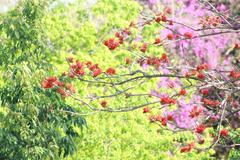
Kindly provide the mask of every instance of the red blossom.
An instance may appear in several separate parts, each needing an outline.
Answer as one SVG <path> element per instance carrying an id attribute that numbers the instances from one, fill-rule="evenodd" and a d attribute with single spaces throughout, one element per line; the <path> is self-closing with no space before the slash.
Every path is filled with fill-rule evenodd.
<path id="1" fill-rule="evenodd" d="M 172 9 L 168 7 L 167 6 L 164 10 L 164 12 L 168 14 L 172 14 Z"/>
<path id="2" fill-rule="evenodd" d="M 143 113 L 149 113 L 150 112 L 150 108 L 148 107 L 144 107 L 143 109 Z"/>
<path id="3" fill-rule="evenodd" d="M 57 86 L 58 82 L 57 77 L 50 77 L 46 78 L 46 79 L 42 81 L 41 85 L 44 89 L 48 89 L 53 88 L 56 84 Z"/>
<path id="4" fill-rule="evenodd" d="M 191 39 L 193 37 L 192 33 L 189 32 L 185 32 L 184 35 L 185 38 Z"/>
<path id="5" fill-rule="evenodd" d="M 205 75 L 202 73 L 198 73 L 197 76 L 199 79 L 204 80 L 205 79 Z"/>
<path id="6" fill-rule="evenodd" d="M 160 99 L 161 104 L 175 104 L 176 102 L 176 100 L 171 98 L 167 96 L 163 97 Z"/>
<path id="7" fill-rule="evenodd" d="M 113 38 L 111 38 L 105 41 L 104 42 L 105 47 L 106 46 L 111 50 L 113 50 L 117 48 L 120 44 L 120 43 Z"/>
<path id="8" fill-rule="evenodd" d="M 100 103 L 103 108 L 106 108 L 107 106 L 107 101 L 103 100 L 104 101 L 100 101 L 102 102 Z"/>
<path id="9" fill-rule="evenodd" d="M 148 45 L 147 43 L 143 43 L 140 50 L 141 52 L 145 53 L 147 49 Z"/>
<path id="10" fill-rule="evenodd" d="M 195 132 L 196 130 L 196 133 L 202 134 L 206 128 L 207 127 L 203 124 L 200 124 L 200 125 L 196 127 Z"/>
<path id="11" fill-rule="evenodd" d="M 191 109 L 189 117 L 194 118 L 198 116 L 202 113 L 203 109 L 201 108 L 202 107 L 194 106 L 192 110 Z"/>
<path id="12" fill-rule="evenodd" d="M 174 35 L 170 33 L 170 34 L 167 35 L 167 39 L 169 40 L 173 40 L 174 39 Z"/>
<path id="13" fill-rule="evenodd" d="M 221 136 L 225 136 L 225 137 L 229 135 L 229 133 L 227 129 L 222 129 L 221 131 L 220 129 L 220 134 Z"/>
<path id="14" fill-rule="evenodd" d="M 157 39 L 156 37 L 154 44 L 160 44 L 161 43 L 161 39 L 158 37 Z"/>
<path id="15" fill-rule="evenodd" d="M 194 148 L 195 144 L 194 142 L 191 143 L 185 146 L 181 147 L 180 152 L 183 153 L 189 152 Z"/>
<path id="16" fill-rule="evenodd" d="M 102 69 L 100 68 L 98 68 L 94 70 L 93 73 L 93 77 L 97 77 L 98 76 L 102 73 Z"/>
<path id="17" fill-rule="evenodd" d="M 238 43 L 234 44 L 234 49 L 240 49 L 240 44 L 236 44 Z"/>
<path id="18" fill-rule="evenodd" d="M 187 94 L 185 93 L 187 93 L 185 89 L 182 89 L 178 92 L 180 93 L 178 94 L 183 96 Z"/>
<path id="19" fill-rule="evenodd" d="M 209 89 L 202 89 L 201 91 L 200 89 L 200 93 L 206 96 L 209 94 Z"/>
<path id="20" fill-rule="evenodd" d="M 108 68 L 106 71 L 106 72 L 108 75 L 112 75 L 116 74 L 116 70 L 113 68 Z"/>
<path id="21" fill-rule="evenodd" d="M 203 101 L 204 105 L 208 106 L 215 107 L 219 106 L 221 103 L 217 100 L 211 100 L 209 99 L 205 98 L 201 101 Z"/>

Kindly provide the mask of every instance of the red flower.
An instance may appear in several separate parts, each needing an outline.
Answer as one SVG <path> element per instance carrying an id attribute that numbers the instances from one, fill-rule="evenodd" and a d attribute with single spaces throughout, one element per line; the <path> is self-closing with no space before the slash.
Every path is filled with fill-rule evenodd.
<path id="1" fill-rule="evenodd" d="M 174 35 L 172 34 L 168 34 L 167 37 L 168 40 L 173 40 L 174 39 Z"/>
<path id="2" fill-rule="evenodd" d="M 88 68 L 92 71 L 93 71 L 99 68 L 98 64 L 93 64 L 95 65 L 92 65 Z"/>
<path id="3" fill-rule="evenodd" d="M 166 53 L 163 53 L 160 60 L 163 62 L 168 63 L 169 61 L 168 57 Z"/>
<path id="4" fill-rule="evenodd" d="M 85 73 L 84 69 L 76 69 L 75 72 L 77 75 L 81 75 L 81 76 L 85 75 Z"/>
<path id="5" fill-rule="evenodd" d="M 198 78 L 202 80 L 205 79 L 205 75 L 203 73 L 199 73 L 197 76 Z"/>
<path id="6" fill-rule="evenodd" d="M 168 7 L 167 6 L 164 10 L 164 12 L 168 14 L 172 14 L 172 9 Z"/>
<path id="7" fill-rule="evenodd" d="M 189 152 L 193 149 L 195 145 L 194 142 L 191 143 L 186 146 L 183 146 L 180 151 L 182 153 Z"/>
<path id="8" fill-rule="evenodd" d="M 171 121 L 175 120 L 174 119 L 173 115 L 169 114 L 167 116 L 167 120 Z"/>
<path id="9" fill-rule="evenodd" d="M 189 32 L 185 32 L 184 35 L 185 38 L 191 39 L 193 37 L 192 33 Z"/>
<path id="10" fill-rule="evenodd" d="M 234 78 L 235 79 L 240 78 L 240 72 L 234 71 L 234 70 L 230 72 L 230 77 Z"/>
<path id="11" fill-rule="evenodd" d="M 143 113 L 149 113 L 150 112 L 150 108 L 148 107 L 144 107 L 143 109 Z"/>
<path id="12" fill-rule="evenodd" d="M 102 73 L 102 70 L 99 68 L 97 68 L 97 69 L 93 71 L 93 77 L 96 77 Z"/>
<path id="13" fill-rule="evenodd" d="M 54 84 L 53 83 L 49 83 L 49 82 L 44 80 L 41 84 L 41 86 L 45 89 L 49 89 L 54 87 Z"/>
<path id="14" fill-rule="evenodd" d="M 205 64 L 198 65 L 197 67 L 197 71 L 208 70 L 209 69 L 209 65 L 205 63 Z"/>
<path id="15" fill-rule="evenodd" d="M 196 126 L 195 132 L 196 130 L 196 133 L 202 134 L 206 128 L 207 127 L 203 124 L 200 124 L 197 128 Z"/>
<path id="16" fill-rule="evenodd" d="M 171 98 L 167 96 L 166 97 L 162 97 L 160 100 L 161 104 L 175 104 L 176 102 L 176 100 Z"/>
<path id="17" fill-rule="evenodd" d="M 173 21 L 171 19 L 169 22 L 169 25 L 173 25 Z"/>
<path id="18" fill-rule="evenodd" d="M 199 91 L 201 92 L 200 93 L 206 96 L 209 94 L 209 90 L 207 89 L 203 89 Z"/>
<path id="19" fill-rule="evenodd" d="M 113 68 L 108 68 L 106 71 L 106 72 L 108 75 L 112 75 L 116 74 L 116 70 Z"/>
<path id="20" fill-rule="evenodd" d="M 68 75 L 70 78 L 74 78 L 75 76 L 73 72 L 69 72 L 71 73 L 68 73 Z"/>
<path id="21" fill-rule="evenodd" d="M 166 117 L 162 117 L 161 122 L 162 126 L 166 126 L 167 124 L 167 118 Z"/>
<path id="22" fill-rule="evenodd" d="M 119 38 L 121 36 L 119 32 L 117 32 L 116 31 L 115 36 Z"/>
<path id="23" fill-rule="evenodd" d="M 155 17 L 155 20 L 158 24 L 161 20 L 161 17 L 160 16 L 156 16 L 158 17 Z"/>
<path id="24" fill-rule="evenodd" d="M 106 46 L 111 50 L 113 50 L 117 48 L 117 47 L 121 44 L 114 39 L 115 38 L 111 38 L 105 41 L 104 42 L 105 47 Z"/>
<path id="25" fill-rule="evenodd" d="M 240 49 L 240 44 L 236 44 L 238 43 L 234 44 L 234 49 Z"/>
<path id="26" fill-rule="evenodd" d="M 107 107 L 107 101 L 104 100 L 100 103 L 103 108 Z"/>
<path id="27" fill-rule="evenodd" d="M 160 38 L 156 38 L 154 44 L 158 44 L 161 43 L 161 39 Z"/>
<path id="28" fill-rule="evenodd" d="M 187 93 L 185 89 L 181 89 L 179 93 L 179 95 L 183 95 L 182 96 L 186 95 L 186 93 Z"/>
<path id="29" fill-rule="evenodd" d="M 41 85 L 43 88 L 48 89 L 53 88 L 56 84 L 57 86 L 57 77 L 50 77 L 46 78 L 46 79 L 42 81 Z"/>
<path id="30" fill-rule="evenodd" d="M 202 113 L 203 109 L 201 107 L 195 106 L 194 106 L 190 113 L 189 117 L 194 118 L 198 116 Z"/>
<path id="31" fill-rule="evenodd" d="M 220 135 L 223 136 L 228 136 L 229 133 L 227 129 L 223 129 L 221 130 L 220 131 Z"/>
<path id="32" fill-rule="evenodd" d="M 205 106 L 206 105 L 213 107 L 219 106 L 221 103 L 217 100 L 212 100 L 205 98 L 202 100 Z"/>
<path id="33" fill-rule="evenodd" d="M 141 48 L 140 51 L 144 53 L 146 52 L 148 45 L 147 43 L 143 43 Z"/>
<path id="34" fill-rule="evenodd" d="M 192 151 L 190 150 L 192 149 L 188 146 L 184 146 L 183 148 L 182 146 L 180 152 L 183 153 Z"/>
<path id="35" fill-rule="evenodd" d="M 164 22 L 168 21 L 167 20 L 167 16 L 164 14 L 161 15 L 161 20 Z"/>

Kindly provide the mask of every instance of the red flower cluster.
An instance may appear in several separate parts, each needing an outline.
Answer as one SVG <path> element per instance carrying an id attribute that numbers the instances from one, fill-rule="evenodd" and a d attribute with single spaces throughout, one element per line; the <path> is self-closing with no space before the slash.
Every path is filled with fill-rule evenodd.
<path id="1" fill-rule="evenodd" d="M 124 39 L 124 37 L 122 33 L 118 32 L 116 32 L 115 35 L 119 40 L 119 43 L 122 44 Z"/>
<path id="2" fill-rule="evenodd" d="M 195 144 L 194 142 L 191 143 L 185 146 L 181 147 L 181 148 L 180 152 L 183 153 L 189 152 L 194 148 Z"/>
<path id="3" fill-rule="evenodd" d="M 113 50 L 117 48 L 117 46 L 118 48 L 120 44 L 118 40 L 117 42 L 114 38 L 111 38 L 105 41 L 104 42 L 105 47 L 106 46 L 111 50 Z"/>
<path id="4" fill-rule="evenodd" d="M 103 108 L 106 108 L 107 106 L 107 101 L 103 100 L 104 101 L 100 101 L 102 102 L 100 103 Z"/>
<path id="5" fill-rule="evenodd" d="M 162 21 L 163 22 L 167 22 L 167 18 L 166 14 L 161 14 L 163 13 L 160 14 L 155 17 L 155 21 L 158 23 L 160 23 Z"/>
<path id="6" fill-rule="evenodd" d="M 191 39 L 193 36 L 193 34 L 189 32 L 185 32 L 184 35 L 185 38 Z"/>
<path id="7" fill-rule="evenodd" d="M 161 43 L 161 39 L 158 37 L 157 39 L 156 37 L 154 44 L 160 44 Z"/>
<path id="8" fill-rule="evenodd" d="M 144 107 L 143 109 L 143 113 L 149 113 L 150 112 L 150 108 L 148 107 Z"/>
<path id="9" fill-rule="evenodd" d="M 56 77 L 50 77 L 48 78 L 47 78 L 44 80 L 43 81 L 41 84 L 44 89 L 50 89 L 56 86 L 57 87 L 59 88 L 56 89 L 56 93 L 57 92 L 63 96 L 64 97 L 72 95 L 69 93 L 74 93 L 76 92 L 73 86 L 70 84 L 65 85 L 64 83 L 59 81 Z"/>
<path id="10" fill-rule="evenodd" d="M 182 89 L 178 92 L 180 93 L 178 94 L 183 96 L 187 94 L 185 93 L 187 93 L 185 89 Z"/>
<path id="11" fill-rule="evenodd" d="M 42 81 L 41 86 L 46 89 L 48 89 L 52 88 L 56 85 L 60 84 L 58 80 L 57 81 L 57 77 L 50 77 L 46 78 L 46 79 Z"/>
<path id="12" fill-rule="evenodd" d="M 209 65 L 205 63 L 205 64 L 198 65 L 196 69 L 197 71 L 208 70 L 209 69 Z"/>
<path id="13" fill-rule="evenodd" d="M 150 122 L 157 122 L 155 121 L 161 122 L 162 126 L 167 126 L 167 121 L 168 121 L 167 117 L 163 117 L 160 115 L 150 115 L 149 118 Z"/>
<path id="14" fill-rule="evenodd" d="M 99 64 L 92 64 L 91 62 L 87 62 L 86 64 L 90 71 L 92 71 L 92 76 L 95 77 L 99 76 L 102 72 L 102 69 L 97 65 Z"/>
<path id="15" fill-rule="evenodd" d="M 138 61 L 137 61 L 140 65 L 141 67 L 144 63 L 145 64 L 152 66 L 154 66 L 157 70 L 161 64 L 164 63 L 168 63 L 169 61 L 168 57 L 167 57 L 166 53 L 163 53 L 161 57 L 147 57 L 147 59 L 143 58 L 138 59 Z"/>
<path id="16" fill-rule="evenodd" d="M 147 43 L 143 43 L 140 50 L 141 52 L 145 53 L 147 49 L 148 45 Z"/>
<path id="17" fill-rule="evenodd" d="M 78 59 L 75 64 L 70 65 L 70 72 L 69 74 L 73 79 L 74 75 L 78 75 L 82 76 L 85 75 L 84 66 Z M 74 61 L 69 61 L 71 63 Z"/>
<path id="18" fill-rule="evenodd" d="M 171 33 L 167 35 L 167 39 L 169 40 L 173 40 L 174 39 L 174 35 Z"/>
<path id="19" fill-rule="evenodd" d="M 233 70 L 231 71 L 229 76 L 232 78 L 236 79 L 240 78 L 240 71 L 235 71 Z"/>
<path id="20" fill-rule="evenodd" d="M 224 137 L 228 136 L 229 133 L 227 129 L 222 129 L 221 131 L 220 129 L 220 135 L 222 136 L 226 136 Z"/>
<path id="21" fill-rule="evenodd" d="M 200 89 L 200 93 L 206 96 L 209 94 L 209 89 L 202 89 L 201 91 Z"/>
<path id="22" fill-rule="evenodd" d="M 106 72 L 108 75 L 112 75 L 116 74 L 116 70 L 113 68 L 108 68 L 106 71 Z"/>
<path id="23" fill-rule="evenodd" d="M 217 100 L 212 100 L 205 98 L 201 101 L 205 104 L 204 105 L 208 106 L 215 107 L 219 106 L 221 103 Z"/>
<path id="24" fill-rule="evenodd" d="M 205 79 L 205 75 L 202 73 L 198 73 L 197 76 L 199 79 L 204 80 Z"/>
<path id="25" fill-rule="evenodd" d="M 200 125 L 196 127 L 195 132 L 196 130 L 196 133 L 202 134 L 206 128 L 207 127 L 203 124 L 200 124 Z"/>
<path id="26" fill-rule="evenodd" d="M 192 110 L 190 111 L 190 115 L 188 115 L 192 118 L 194 118 L 200 115 L 202 112 L 203 111 L 202 107 L 194 106 Z"/>
<path id="27" fill-rule="evenodd" d="M 240 49 L 240 44 L 236 44 L 238 43 L 234 44 L 234 49 Z"/>
<path id="28" fill-rule="evenodd" d="M 160 100 L 161 104 L 176 104 L 176 100 L 169 97 L 170 96 L 164 96 L 166 97 L 162 97 Z"/>

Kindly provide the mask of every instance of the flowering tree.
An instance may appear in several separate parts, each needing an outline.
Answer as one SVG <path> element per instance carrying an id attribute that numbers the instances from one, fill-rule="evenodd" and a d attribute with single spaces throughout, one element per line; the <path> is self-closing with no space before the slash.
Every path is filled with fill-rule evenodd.
<path id="1" fill-rule="evenodd" d="M 101 67 L 98 63 L 82 59 L 66 58 L 69 65 L 69 70 L 63 73 L 58 77 L 48 77 L 42 81 L 42 88 L 54 90 L 64 98 L 69 97 L 79 102 L 93 113 L 102 111 L 107 112 L 126 112 L 142 108 L 144 113 L 148 116 L 150 122 L 158 125 L 162 128 L 176 132 L 191 131 L 196 137 L 196 141 L 183 143 L 179 152 L 189 152 L 194 149 L 200 152 L 213 148 L 216 150 L 216 158 L 223 148 L 227 148 L 226 157 L 231 149 L 239 149 L 240 145 L 239 135 L 237 131 L 240 127 L 240 99 L 239 95 L 240 89 L 240 72 L 238 67 L 231 63 L 234 57 L 221 55 L 228 49 L 239 52 L 240 46 L 238 37 L 240 30 L 240 23 L 237 18 L 218 9 L 216 4 L 205 1 L 188 1 L 187 8 L 192 8 L 191 12 L 183 11 L 189 17 L 195 20 L 190 23 L 184 20 L 184 16 L 180 17 L 176 8 L 172 9 L 166 6 L 162 11 L 152 10 L 149 14 L 142 13 L 136 22 L 131 22 L 127 28 L 116 31 L 114 36 L 100 40 L 104 46 L 113 52 L 120 49 L 131 53 L 119 67 L 115 68 L 108 66 L 108 68 Z M 142 35 L 142 31 L 146 26 L 157 25 L 161 28 L 161 34 L 157 34 L 153 41 L 146 41 Z M 86 94 L 78 95 L 73 84 L 78 82 L 82 85 L 87 84 L 89 88 Z M 167 53 L 152 53 L 152 48 L 160 48 L 166 48 Z M 200 147 L 210 135 L 213 139 L 208 147 Z M 102 88 L 102 94 L 100 95 L 95 92 L 94 88 Z M 80 113 L 60 110 L 69 114 L 80 115 Z M 147 88 L 148 92 L 142 92 L 141 88 Z M 206 129 L 209 129 L 210 134 L 206 134 Z M 125 105 L 121 106 L 123 100 Z"/>

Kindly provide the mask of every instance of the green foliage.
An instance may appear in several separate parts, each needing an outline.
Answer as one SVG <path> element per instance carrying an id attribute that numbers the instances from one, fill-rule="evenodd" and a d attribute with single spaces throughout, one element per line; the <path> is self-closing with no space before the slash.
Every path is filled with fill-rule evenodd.
<path id="1" fill-rule="evenodd" d="M 46 15 L 47 1 L 37 0 L 27 0 L 21 2 L 18 7 L 10 12 L 6 15 L 2 15 L 1 20 L 1 45 L 0 60 L 1 58 L 0 101 L 1 106 L 0 113 L 0 159 L 39 159 L 56 158 L 62 155 L 64 156 L 72 153 L 75 149 L 74 137 L 79 136 L 79 133 L 73 128 L 77 127 L 81 127 L 86 124 L 85 120 L 79 116 L 71 116 L 64 111 L 76 112 L 59 96 L 50 91 L 46 91 L 41 88 L 40 82 L 47 73 L 51 71 L 51 67 L 47 62 L 51 57 L 45 33 L 43 19 Z"/>

